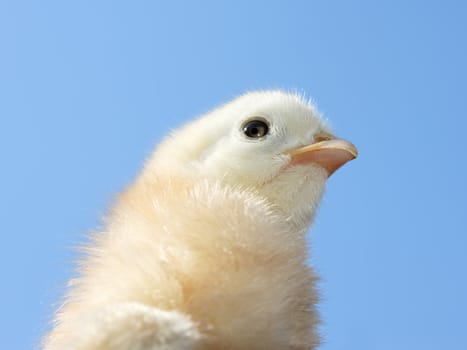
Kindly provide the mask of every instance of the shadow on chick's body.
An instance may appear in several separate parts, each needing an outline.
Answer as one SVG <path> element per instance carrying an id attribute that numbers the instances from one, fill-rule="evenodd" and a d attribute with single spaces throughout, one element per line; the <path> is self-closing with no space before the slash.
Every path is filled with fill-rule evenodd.
<path id="1" fill-rule="evenodd" d="M 330 144 L 326 138 L 332 138 L 315 109 L 299 96 L 278 91 L 264 91 L 246 94 L 176 131 L 159 146 L 134 184 L 121 194 L 106 221 L 105 229 L 93 235 L 80 265 L 79 276 L 71 282 L 69 293 L 57 314 L 55 327 L 45 340 L 45 350 L 71 349 L 76 350 L 235 349 L 313 349 L 320 343 L 316 331 L 314 274 L 306 264 L 307 252 L 305 233 L 311 222 L 329 174 L 357 154 L 352 144 L 339 140 Z"/>

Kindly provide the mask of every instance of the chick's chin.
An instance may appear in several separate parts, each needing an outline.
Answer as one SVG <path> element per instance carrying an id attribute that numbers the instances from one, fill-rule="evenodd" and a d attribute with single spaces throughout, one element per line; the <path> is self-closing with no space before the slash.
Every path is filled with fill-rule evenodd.
<path id="1" fill-rule="evenodd" d="M 267 198 L 276 209 L 286 215 L 287 220 L 297 228 L 302 231 L 306 231 L 310 225 L 315 214 L 325 188 L 327 177 L 327 172 L 320 166 L 312 164 L 289 167 L 283 170 L 271 181 L 264 184 L 259 190 L 262 195 Z"/>

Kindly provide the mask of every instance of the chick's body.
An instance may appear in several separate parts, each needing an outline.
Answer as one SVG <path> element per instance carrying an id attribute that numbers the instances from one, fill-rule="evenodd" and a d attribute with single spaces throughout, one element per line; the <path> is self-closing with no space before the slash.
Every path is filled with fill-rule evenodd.
<path id="1" fill-rule="evenodd" d="M 224 172 L 220 178 L 200 170 L 199 155 L 191 156 L 197 161 L 172 159 L 166 148 L 174 147 L 185 155 L 194 148 L 169 139 L 149 162 L 141 175 L 118 199 L 117 203 L 109 215 L 104 230 L 96 234 L 86 248 L 86 256 L 81 263 L 78 277 L 73 280 L 65 304 L 58 312 L 56 326 L 45 341 L 45 350 L 69 349 L 74 350 L 238 349 L 313 349 L 319 343 L 315 328 L 317 317 L 313 306 L 317 300 L 314 286 L 315 276 L 306 263 L 307 253 L 305 234 L 320 198 L 327 174 L 323 168 L 314 164 L 283 167 L 266 180 L 253 184 L 251 180 L 237 181 L 241 175 Z M 318 124 L 311 132 L 322 131 L 322 125 Z M 203 147 L 203 159 L 209 157 Z M 193 135 L 192 125 L 186 133 Z M 280 92 L 282 98 L 293 98 Z"/>

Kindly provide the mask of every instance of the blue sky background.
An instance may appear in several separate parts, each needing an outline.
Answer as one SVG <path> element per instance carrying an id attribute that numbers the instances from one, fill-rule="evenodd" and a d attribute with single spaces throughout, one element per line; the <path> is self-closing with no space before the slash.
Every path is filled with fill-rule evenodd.
<path id="1" fill-rule="evenodd" d="M 0 198 L 1 348 L 16 350 L 34 348 L 44 332 L 66 280 L 72 275 L 74 254 L 70 248 L 83 240 L 83 234 L 96 226 L 113 196 L 135 177 L 152 148 L 170 129 L 249 89 L 280 88 L 299 90 L 312 97 L 333 125 L 336 133 L 353 141 L 359 148 L 361 157 L 332 176 L 311 236 L 313 256 L 311 260 L 321 276 L 322 350 L 354 349 L 359 350 L 467 349 L 467 137 L 466 107 L 467 99 L 467 8 L 463 1 L 171 1 L 4 1 L 0 1 Z"/>

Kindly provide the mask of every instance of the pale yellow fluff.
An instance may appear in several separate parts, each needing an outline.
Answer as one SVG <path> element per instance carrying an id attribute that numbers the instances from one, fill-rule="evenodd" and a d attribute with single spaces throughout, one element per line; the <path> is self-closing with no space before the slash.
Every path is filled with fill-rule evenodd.
<path id="1" fill-rule="evenodd" d="M 307 246 L 305 236 L 322 193 L 327 175 L 322 168 L 314 164 L 286 167 L 291 158 L 283 154 L 284 150 L 311 142 L 315 133 L 327 131 L 316 110 L 299 96 L 279 91 L 261 91 L 247 94 L 213 111 L 175 132 L 158 147 L 135 182 L 119 196 L 105 223 L 103 230 L 93 235 L 80 264 L 78 277 L 70 282 L 69 292 L 57 314 L 53 330 L 44 340 L 44 350 L 260 349 L 313 349 L 320 343 L 316 331 L 317 318 L 314 306 L 317 300 L 314 286 L 316 278 L 307 263 Z M 241 126 L 246 119 L 258 116 L 269 119 L 272 134 L 262 141 L 244 139 Z"/>

